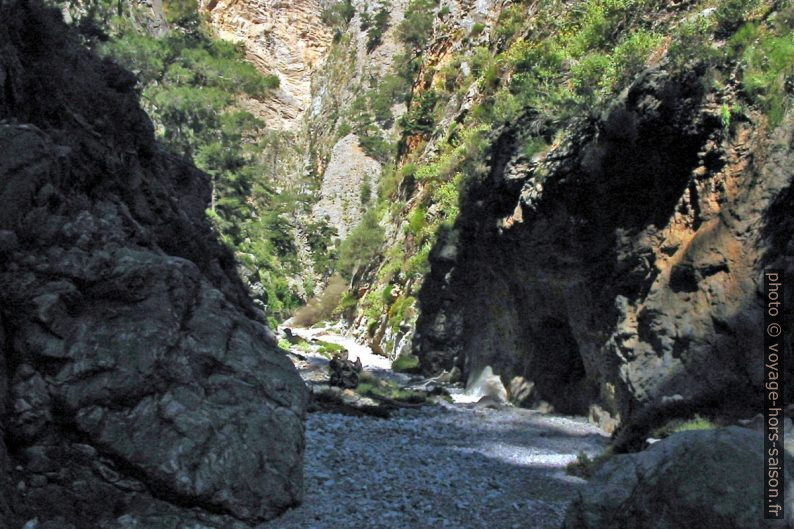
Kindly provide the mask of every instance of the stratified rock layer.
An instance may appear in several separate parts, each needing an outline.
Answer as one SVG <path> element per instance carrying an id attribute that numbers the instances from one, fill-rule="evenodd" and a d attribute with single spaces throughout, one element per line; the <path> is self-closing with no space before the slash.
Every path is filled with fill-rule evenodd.
<path id="1" fill-rule="evenodd" d="M 207 527 L 242 527 L 274 516 L 301 499 L 305 388 L 290 362 L 280 354 L 235 274 L 232 254 L 217 242 L 203 215 L 210 193 L 206 177 L 190 165 L 161 151 L 153 136 L 151 123 L 138 105 L 133 75 L 85 51 L 63 24 L 57 12 L 41 8 L 37 2 L 20 0 L 0 4 L 0 218 L 0 429 L 0 526 L 14 528 L 36 518 L 40 527 L 172 527 L 197 520 Z"/>
<path id="2" fill-rule="evenodd" d="M 619 420 L 631 428 L 620 442 L 643 441 L 642 432 L 666 415 L 701 410 L 752 415 L 761 398 L 763 378 L 763 316 L 760 293 L 764 267 L 777 267 L 793 271 L 791 236 L 792 187 L 792 117 L 771 133 L 759 121 L 735 123 L 729 132 L 720 122 L 719 108 L 696 73 L 675 78 L 661 69 L 646 71 L 600 118 L 583 121 L 570 128 L 567 140 L 546 155 L 529 159 L 522 150 L 531 130 L 543 134 L 544 119 L 529 114 L 495 138 L 486 178 L 469 186 L 456 227 L 443 236 L 431 255 L 432 270 L 420 296 L 421 311 L 415 346 L 427 371 L 459 367 L 470 380 L 489 365 L 507 384 L 519 376 L 534 386 L 529 401 L 548 401 L 557 411 L 587 413 L 610 429 Z"/>
<path id="3" fill-rule="evenodd" d="M 318 0 L 301 0 L 286 2 L 279 0 L 254 1 L 202 0 L 199 4 L 208 15 L 211 24 L 221 38 L 243 43 L 249 59 L 264 73 L 277 75 L 280 80 L 280 87 L 273 99 L 267 102 L 260 112 L 270 127 L 285 130 L 294 130 L 299 127 L 302 114 L 309 106 L 311 99 L 311 77 L 314 70 L 324 59 L 332 38 L 331 30 L 320 18 L 323 8 Z"/>

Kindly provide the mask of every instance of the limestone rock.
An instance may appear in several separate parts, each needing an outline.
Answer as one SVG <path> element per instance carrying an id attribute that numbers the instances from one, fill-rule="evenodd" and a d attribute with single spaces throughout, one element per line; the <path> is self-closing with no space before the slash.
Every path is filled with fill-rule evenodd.
<path id="1" fill-rule="evenodd" d="M 235 273 L 233 256 L 216 239 L 203 214 L 209 198 L 208 178 L 190 165 L 161 151 L 131 85 L 112 82 L 127 74 L 113 64 L 89 54 L 63 24 L 57 11 L 40 7 L 39 2 L 20 0 L 0 4 L 0 77 L 5 88 L 0 95 L 0 275 L 0 437 L 14 446 L 10 453 L 0 440 L 0 527 L 19 527 L 33 519 L 37 527 L 165 528 L 187 525 L 214 528 L 243 528 L 276 515 L 302 498 L 303 416 L 308 395 L 291 363 L 281 354 Z"/>
<path id="2" fill-rule="evenodd" d="M 277 0 L 257 1 L 201 0 L 200 6 L 208 15 L 211 24 L 221 38 L 242 43 L 245 47 L 249 59 L 264 73 L 278 75 L 281 84 L 274 98 L 268 102 L 262 116 L 270 126 L 282 130 L 295 130 L 300 127 L 300 118 L 311 104 L 311 75 L 324 59 L 332 39 L 331 29 L 320 20 L 323 4 L 317 0 L 302 0 L 287 2 Z"/>
<path id="3" fill-rule="evenodd" d="M 349 134 L 337 142 L 332 151 L 330 160 L 325 171 L 320 191 L 320 199 L 314 208 L 313 214 L 316 219 L 327 218 L 330 226 L 334 227 L 342 240 L 361 219 L 365 208 L 362 198 L 362 187 L 369 185 L 371 198 L 376 191 L 381 172 L 381 165 L 365 153 L 359 145 L 357 135 Z"/>
<path id="4" fill-rule="evenodd" d="M 489 397 L 499 402 L 507 402 L 508 398 L 508 392 L 498 375 L 494 373 L 491 366 L 487 366 L 477 375 L 472 374 L 466 384 L 466 394 L 475 397 Z"/>
<path id="5" fill-rule="evenodd" d="M 564 525 L 564 529 L 610 529 L 618 527 L 629 529 L 659 528 L 670 529 L 688 529 L 693 527 L 751 529 L 781 527 L 780 523 L 764 520 L 763 435 L 737 426 L 721 429 L 682 432 L 655 443 L 643 452 L 613 456 L 594 476 L 587 487 L 569 507 Z M 785 507 L 788 516 L 794 516 L 792 458 L 786 458 L 787 503 Z"/>

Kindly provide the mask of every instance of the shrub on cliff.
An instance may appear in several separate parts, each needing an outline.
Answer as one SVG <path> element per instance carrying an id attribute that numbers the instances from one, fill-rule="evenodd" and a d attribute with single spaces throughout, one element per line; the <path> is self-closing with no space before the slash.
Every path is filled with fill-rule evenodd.
<path id="1" fill-rule="evenodd" d="M 375 212 L 371 209 L 364 216 L 361 222 L 354 228 L 340 245 L 339 252 L 338 270 L 344 277 L 349 278 L 354 276 L 365 266 L 373 262 L 375 257 L 380 253 L 384 240 L 384 230 L 379 224 Z"/>
<path id="2" fill-rule="evenodd" d="M 390 7 L 387 5 L 382 5 L 372 18 L 372 23 L 367 32 L 367 43 L 366 48 L 368 52 L 371 52 L 381 44 L 383 35 L 388 28 L 390 16 Z"/>
<path id="3" fill-rule="evenodd" d="M 344 0 L 327 7 L 321 12 L 321 20 L 326 24 L 333 27 L 340 27 L 348 24 L 355 14 L 355 8 L 352 4 L 351 0 Z"/>
<path id="4" fill-rule="evenodd" d="M 426 45 L 429 39 L 432 34 L 433 22 L 435 18 L 434 11 L 438 4 L 437 0 L 412 0 L 409 4 L 405 12 L 404 19 L 398 26 L 398 38 L 416 53 L 420 52 Z"/>
<path id="5" fill-rule="evenodd" d="M 212 36 L 198 14 L 195 0 L 181 0 L 165 4 L 170 30 L 160 38 L 149 34 L 136 19 L 144 14 L 134 6 L 121 17 L 104 16 L 115 7 L 109 0 L 98 0 L 96 11 L 88 14 L 107 34 L 107 40 L 92 42 L 102 54 L 111 57 L 136 74 L 144 108 L 154 122 L 156 133 L 169 151 L 192 158 L 199 168 L 211 175 L 212 199 L 208 214 L 226 244 L 235 250 L 246 271 L 243 275 L 256 283 L 254 291 L 271 316 L 283 317 L 300 304 L 299 294 L 285 280 L 298 269 L 290 216 L 298 207 L 299 195 L 286 192 L 275 194 L 268 179 L 277 177 L 275 160 L 284 146 L 266 129 L 268 125 L 243 108 L 238 101 L 246 98 L 265 99 L 280 85 L 276 75 L 263 75 L 246 58 L 241 44 L 224 41 Z"/>
<path id="6" fill-rule="evenodd" d="M 404 135 L 408 136 L 416 134 L 428 134 L 433 131 L 435 124 L 435 108 L 439 98 L 436 92 L 429 90 L 421 94 L 418 98 L 418 100 L 404 116 L 400 118 L 399 123 L 403 131 Z"/>

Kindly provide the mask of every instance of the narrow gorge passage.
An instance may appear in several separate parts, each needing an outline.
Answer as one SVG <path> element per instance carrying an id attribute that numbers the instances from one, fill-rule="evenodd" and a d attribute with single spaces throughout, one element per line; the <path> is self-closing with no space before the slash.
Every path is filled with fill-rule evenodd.
<path id="1" fill-rule="evenodd" d="M 593 457 L 607 446 L 608 436 L 581 417 L 564 417 L 508 406 L 494 409 L 467 402 L 460 388 L 449 387 L 454 403 L 441 399 L 421 407 L 401 409 L 386 418 L 318 412 L 307 415 L 304 474 L 306 494 L 302 505 L 258 529 L 385 528 L 464 528 L 468 529 L 559 528 L 568 504 L 587 482 L 566 473 L 565 467 L 583 452 Z M 361 358 L 365 374 L 401 380 L 403 385 L 417 384 L 421 378 L 392 372 L 384 358 L 372 353 L 370 349 L 327 329 L 292 329 L 294 334 L 308 340 L 317 339 L 346 346 L 352 359 Z M 319 382 L 328 361 L 318 354 L 292 349 L 306 361 L 292 357 L 308 385 Z"/>
<path id="2" fill-rule="evenodd" d="M 794 0 L 0 0 L 0 529 L 780 529 L 794 529 L 794 113 Z"/>

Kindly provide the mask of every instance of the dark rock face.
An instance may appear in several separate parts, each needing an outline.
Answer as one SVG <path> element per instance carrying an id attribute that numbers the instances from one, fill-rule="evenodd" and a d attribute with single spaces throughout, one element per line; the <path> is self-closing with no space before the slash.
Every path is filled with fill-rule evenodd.
<path id="1" fill-rule="evenodd" d="M 514 380 L 533 387 L 529 400 L 545 400 L 562 412 L 588 413 L 608 428 L 622 421 L 630 439 L 644 439 L 641 432 L 665 415 L 714 408 L 748 414 L 747 404 L 760 402 L 763 376 L 760 290 L 764 266 L 792 269 L 791 219 L 792 141 L 792 119 L 772 133 L 748 121 L 737 124 L 730 134 L 719 124 L 718 103 L 695 73 L 675 78 L 661 69 L 645 72 L 601 117 L 572 126 L 567 141 L 539 161 L 527 159 L 522 148 L 530 130 L 538 130 L 533 115 L 503 131 L 492 147 L 489 176 L 469 187 L 457 224 L 431 253 L 431 273 L 420 295 L 421 312 L 414 345 L 426 371 L 460 368 L 469 380 L 490 365 L 508 387 Z"/>
<path id="2" fill-rule="evenodd" d="M 271 517 L 300 501 L 302 488 L 303 418 L 307 399 L 304 385 L 288 359 L 281 355 L 235 274 L 233 256 L 217 242 L 203 215 L 209 196 L 208 178 L 190 165 L 161 151 L 153 136 L 151 123 L 138 105 L 131 74 L 88 53 L 62 23 L 58 13 L 23 0 L 0 3 L 0 219 L 0 492 L 0 527 L 16 528 L 37 517 L 38 527 L 169 528 L 197 522 L 202 527 L 243 527 Z"/>
<path id="3" fill-rule="evenodd" d="M 569 507 L 563 529 L 610 529 L 618 527 L 628 529 L 661 528 L 670 529 L 711 528 L 759 529 L 784 526 L 776 521 L 764 520 L 764 484 L 761 471 L 764 459 L 762 434 L 738 427 L 723 429 L 683 432 L 652 445 L 646 452 L 614 456 L 595 475 L 586 489 Z M 784 480 L 791 489 L 793 460 L 786 454 L 786 476 Z M 787 493 L 785 509 L 790 522 L 793 516 L 794 501 Z"/>
<path id="4" fill-rule="evenodd" d="M 355 362 L 348 360 L 348 351 L 344 351 L 334 354 L 329 363 L 329 384 L 332 386 L 350 389 L 354 388 L 358 385 L 360 374 L 362 371 L 362 366 L 360 358 L 356 358 Z"/>

